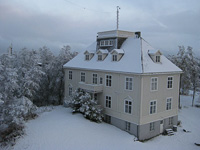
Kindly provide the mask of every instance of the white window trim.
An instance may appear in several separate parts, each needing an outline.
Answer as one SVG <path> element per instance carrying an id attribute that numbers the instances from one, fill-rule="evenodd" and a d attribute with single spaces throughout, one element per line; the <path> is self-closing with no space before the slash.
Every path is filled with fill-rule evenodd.
<path id="1" fill-rule="evenodd" d="M 160 63 L 161 61 L 161 56 L 160 55 L 156 55 L 155 57 L 155 61 L 156 63 Z M 159 61 L 157 61 L 157 59 L 159 56 Z"/>
<path id="2" fill-rule="evenodd" d="M 72 80 L 73 78 L 73 71 L 72 70 L 68 70 L 68 78 L 70 80 Z M 72 78 L 70 79 L 70 73 L 69 72 L 72 72 L 71 77 L 72 75 Z"/>
<path id="3" fill-rule="evenodd" d="M 97 57 L 98 62 L 99 61 L 103 61 L 103 55 L 102 54 L 98 54 Z M 99 60 L 99 56 L 101 56 L 101 60 Z"/>
<path id="4" fill-rule="evenodd" d="M 133 77 L 126 76 L 125 79 L 125 84 L 124 89 L 127 91 L 133 91 Z M 128 89 L 126 89 L 126 78 L 132 78 L 132 90 Z"/>
<path id="5" fill-rule="evenodd" d="M 84 72 L 80 72 L 80 82 L 84 82 L 85 84 L 86 80 L 86 73 Z M 85 75 L 85 81 L 81 81 L 81 76 L 82 78 L 81 73 L 84 73 Z"/>
<path id="6" fill-rule="evenodd" d="M 168 76 L 167 79 L 167 89 L 173 89 L 173 87 L 174 77 L 172 76 Z M 168 88 L 168 78 L 171 77 L 172 77 L 172 88 Z"/>
<path id="7" fill-rule="evenodd" d="M 118 55 L 117 54 L 113 54 L 112 57 L 112 61 L 115 62 L 119 61 L 118 60 Z M 116 56 L 116 60 L 113 59 L 114 57 L 115 56 Z"/>
<path id="8" fill-rule="evenodd" d="M 149 124 L 149 128 L 150 132 L 156 131 L 155 130 L 155 122 L 150 122 Z M 153 124 L 153 129 L 151 128 L 151 124 Z"/>
<path id="9" fill-rule="evenodd" d="M 105 108 L 110 109 L 112 109 L 112 96 L 110 95 L 106 95 L 105 98 Z M 111 97 L 111 107 L 106 107 L 106 96 Z"/>
<path id="10" fill-rule="evenodd" d="M 90 83 L 94 84 L 93 81 L 93 75 L 96 74 L 97 74 L 97 83 L 95 85 L 99 84 L 98 83 L 98 74 L 96 73 L 92 73 L 92 82 Z"/>
<path id="11" fill-rule="evenodd" d="M 150 91 L 154 92 L 152 91 L 158 91 L 158 77 L 151 77 L 150 87 Z M 152 80 L 153 78 L 157 78 L 157 89 L 156 90 L 152 90 Z"/>
<path id="12" fill-rule="evenodd" d="M 168 111 L 172 110 L 172 104 L 173 98 L 171 97 L 167 97 L 166 100 L 166 108 L 164 108 Z M 167 99 L 171 99 L 171 109 L 167 109 Z"/>
<path id="13" fill-rule="evenodd" d="M 74 94 L 73 93 L 73 86 L 70 84 L 68 87 L 68 95 L 71 96 Z M 70 87 L 72 90 L 71 91 L 71 95 L 70 94 L 70 89 L 69 91 Z"/>
<path id="14" fill-rule="evenodd" d="M 85 59 L 87 61 L 91 60 L 90 59 L 90 55 L 89 54 L 85 54 Z M 88 56 L 88 60 L 86 59 L 87 57 L 86 56 Z"/>
<path id="15" fill-rule="evenodd" d="M 103 77 L 99 77 L 99 84 L 102 85 L 103 85 Z M 102 83 L 100 82 L 101 80 L 102 78 Z"/>
<path id="16" fill-rule="evenodd" d="M 174 118 L 173 117 L 169 117 L 169 121 L 168 124 L 169 126 L 173 125 L 173 122 Z"/>
<path id="17" fill-rule="evenodd" d="M 113 46 L 114 41 L 113 40 L 102 40 L 100 41 L 100 47 L 103 47 L 104 46 L 106 47 L 106 46 Z M 107 45 L 105 44 L 106 43 L 106 41 L 108 41 L 108 44 Z M 102 44 L 102 43 L 104 43 Z M 112 41 L 112 42 L 111 42 Z M 111 43 L 111 44 L 110 44 Z"/>
<path id="18" fill-rule="evenodd" d="M 157 113 L 157 100 L 151 100 L 149 103 L 149 115 L 153 115 Z M 156 106 L 155 113 L 150 114 L 152 113 L 150 113 L 151 106 L 151 102 L 153 102 L 156 101 Z"/>
<path id="19" fill-rule="evenodd" d="M 131 128 L 131 123 L 127 121 L 125 121 L 125 130 L 128 132 L 130 132 Z"/>
<path id="20" fill-rule="evenodd" d="M 124 113 L 130 115 L 132 115 L 133 111 L 133 101 L 129 99 L 125 99 L 124 102 Z M 131 102 L 131 113 L 129 113 L 125 111 L 125 107 L 126 103 L 125 104 L 126 101 Z"/>
<path id="21" fill-rule="evenodd" d="M 108 74 L 106 74 L 105 77 L 105 86 L 108 87 L 112 87 L 112 82 L 113 84 L 112 79 L 113 81 L 112 75 Z M 107 81 L 107 76 L 111 76 L 111 86 L 108 86 L 106 85 Z"/>

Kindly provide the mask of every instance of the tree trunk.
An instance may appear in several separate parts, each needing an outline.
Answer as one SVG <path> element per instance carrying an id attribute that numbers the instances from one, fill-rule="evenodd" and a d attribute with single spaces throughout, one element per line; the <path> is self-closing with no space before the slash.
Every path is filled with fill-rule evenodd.
<path id="1" fill-rule="evenodd" d="M 196 87 L 194 86 L 193 91 L 193 95 L 192 104 L 192 108 L 194 105 L 194 100 L 196 91 Z"/>

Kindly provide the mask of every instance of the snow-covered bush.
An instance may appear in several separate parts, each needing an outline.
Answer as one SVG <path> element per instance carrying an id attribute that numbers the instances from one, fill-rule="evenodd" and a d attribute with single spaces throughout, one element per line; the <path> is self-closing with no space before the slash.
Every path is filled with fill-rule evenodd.
<path id="1" fill-rule="evenodd" d="M 102 110 L 103 110 L 100 105 L 97 105 L 97 101 L 96 101 L 92 99 L 90 94 L 79 88 L 73 94 L 69 101 L 65 102 L 73 109 L 73 113 L 74 113 L 78 112 L 83 114 L 85 118 L 86 118 L 93 121 L 98 122 L 102 122 L 103 118 Z"/>
<path id="2" fill-rule="evenodd" d="M 2 104 L 0 106 L 0 141 L 1 145 L 5 145 L 9 144 L 13 145 L 15 143 L 15 139 L 19 136 L 23 134 L 24 122 L 26 120 L 34 118 L 37 116 L 36 112 L 37 108 L 28 98 L 24 97 L 20 98 L 17 98 L 6 101 Z"/>

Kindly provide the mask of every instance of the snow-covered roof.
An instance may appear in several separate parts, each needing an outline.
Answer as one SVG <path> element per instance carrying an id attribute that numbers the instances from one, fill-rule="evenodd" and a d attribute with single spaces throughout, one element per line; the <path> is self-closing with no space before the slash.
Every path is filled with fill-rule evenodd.
<path id="1" fill-rule="evenodd" d="M 153 55 L 158 54 L 162 55 L 163 54 L 159 51 L 161 50 L 148 50 L 148 54 Z"/>
<path id="2" fill-rule="evenodd" d="M 100 49 L 95 53 L 99 54 L 97 53 L 108 54 L 109 53 L 107 49 Z"/>
<path id="3" fill-rule="evenodd" d="M 135 73 L 139 73 L 137 74 L 146 73 L 156 73 L 177 72 L 181 72 L 182 70 L 175 65 L 170 61 L 163 55 L 161 55 L 161 58 L 162 62 L 160 63 L 155 63 L 151 58 L 149 55 L 149 50 L 153 50 L 155 48 L 153 48 L 144 40 L 142 38 L 128 37 L 124 42 L 122 45 L 120 49 L 124 50 L 125 53 L 123 57 L 118 61 L 113 62 L 112 59 L 112 54 L 108 53 L 107 57 L 102 61 L 97 61 L 97 59 L 98 55 L 96 53 L 90 61 L 85 61 L 84 52 L 80 53 L 73 59 L 64 65 L 64 68 L 73 68 L 91 70 L 102 70 L 108 72 L 116 72 Z M 95 47 L 96 49 L 96 44 Z M 87 47 L 86 50 L 88 49 Z"/>
<path id="4" fill-rule="evenodd" d="M 122 49 L 113 49 L 111 52 L 111 54 L 115 52 L 119 54 L 124 54 L 124 50 Z"/>
<path id="5" fill-rule="evenodd" d="M 94 53 L 92 54 L 96 53 L 96 46 L 97 42 L 95 42 L 93 43 L 85 49 L 85 50 L 84 54 L 89 53 Z"/>

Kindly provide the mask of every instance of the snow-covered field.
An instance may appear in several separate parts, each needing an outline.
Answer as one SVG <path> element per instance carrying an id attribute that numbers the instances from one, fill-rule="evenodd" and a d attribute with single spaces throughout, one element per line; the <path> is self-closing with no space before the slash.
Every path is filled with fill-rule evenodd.
<path id="1" fill-rule="evenodd" d="M 150 140 L 142 143 L 143 142 L 134 141 L 134 136 L 111 125 L 104 123 L 98 124 L 85 119 L 82 115 L 78 114 L 71 115 L 71 109 L 62 107 L 62 106 L 55 107 L 52 111 L 43 113 L 37 118 L 26 123 L 26 135 L 18 140 L 16 144 L 13 149 L 16 150 L 116 150 L 137 149 L 144 150 L 148 149 L 161 150 L 177 149 L 186 150 L 199 150 L 200 148 L 193 143 L 200 143 L 200 108 L 191 107 L 191 96 L 181 96 L 181 102 L 182 108 L 179 112 L 179 118 L 182 122 L 182 127 L 178 127 L 178 131 L 172 136 L 165 136 L 161 135 Z M 183 128 L 192 132 L 188 132 L 190 133 L 183 132 Z"/>

